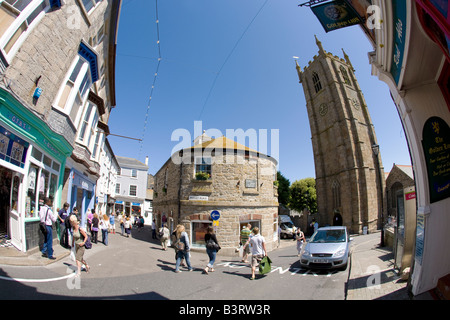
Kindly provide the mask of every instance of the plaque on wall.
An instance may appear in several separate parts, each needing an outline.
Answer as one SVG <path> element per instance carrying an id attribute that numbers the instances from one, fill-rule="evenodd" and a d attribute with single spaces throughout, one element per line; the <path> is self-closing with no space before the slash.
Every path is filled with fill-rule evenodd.
<path id="1" fill-rule="evenodd" d="M 248 188 L 256 188 L 256 180 L 254 179 L 246 179 L 245 182 L 245 187 Z"/>
<path id="2" fill-rule="evenodd" d="M 442 119 L 438 117 L 433 117 L 428 119 L 423 128 L 422 143 L 427 166 L 428 177 L 430 196 L 430 202 L 432 203 L 440 201 L 446 198 L 450 197 L 450 129 L 447 123 Z"/>

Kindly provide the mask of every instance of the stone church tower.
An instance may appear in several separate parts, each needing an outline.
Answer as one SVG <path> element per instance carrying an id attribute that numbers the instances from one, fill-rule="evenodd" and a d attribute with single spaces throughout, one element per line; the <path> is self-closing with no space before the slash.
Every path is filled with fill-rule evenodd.
<path id="1" fill-rule="evenodd" d="M 300 81 L 304 90 L 310 124 L 315 163 L 318 210 L 318 221 L 320 226 L 337 224 L 346 226 L 352 233 L 362 233 L 366 226 L 369 232 L 380 228 L 383 220 L 382 213 L 386 207 L 383 203 L 385 184 L 382 164 L 374 129 L 364 97 L 356 78 L 353 67 L 348 56 L 344 53 L 344 60 L 324 50 L 321 42 L 316 38 L 319 51 L 303 72 L 297 62 L 297 69 Z"/>

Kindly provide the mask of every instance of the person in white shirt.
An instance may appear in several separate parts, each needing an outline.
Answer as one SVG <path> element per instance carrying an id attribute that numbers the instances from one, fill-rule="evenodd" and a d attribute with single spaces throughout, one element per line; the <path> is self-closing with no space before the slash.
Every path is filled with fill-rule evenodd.
<path id="1" fill-rule="evenodd" d="M 51 208 L 52 204 L 52 200 L 46 196 L 44 199 L 44 206 L 41 207 L 39 213 L 40 221 L 46 224 L 46 231 L 43 248 L 41 252 L 43 257 L 47 257 L 52 260 L 57 259 L 53 255 L 53 247 L 52 224 L 56 222 L 57 216 L 53 212 Z"/>
<path id="2" fill-rule="evenodd" d="M 268 255 L 267 254 L 265 243 L 265 238 L 259 233 L 259 229 L 260 228 L 256 227 L 252 230 L 253 235 L 254 236 L 250 237 L 247 243 L 251 244 L 251 248 L 252 260 L 251 265 L 252 271 L 252 275 L 251 279 L 253 280 L 255 279 L 255 275 L 256 267 L 258 267 L 260 263 L 264 256 Z"/>

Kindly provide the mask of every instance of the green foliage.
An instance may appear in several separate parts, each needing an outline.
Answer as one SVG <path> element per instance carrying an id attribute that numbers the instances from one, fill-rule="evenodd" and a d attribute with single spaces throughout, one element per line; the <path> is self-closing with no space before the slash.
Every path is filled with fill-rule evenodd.
<path id="1" fill-rule="evenodd" d="M 196 180 L 208 180 L 210 179 L 210 175 L 208 173 L 204 172 L 200 172 L 202 171 L 198 172 L 195 175 Z"/>
<path id="2" fill-rule="evenodd" d="M 301 211 L 305 209 L 309 210 L 312 214 L 317 213 L 317 204 L 316 183 L 314 178 L 306 178 L 294 182 L 290 187 L 290 194 L 291 198 L 290 200 L 289 207 L 294 210 Z"/>
<path id="3" fill-rule="evenodd" d="M 290 188 L 289 190 L 290 185 L 290 181 L 286 178 L 279 172 L 277 172 L 277 179 L 276 183 L 274 183 L 278 188 L 278 200 L 279 204 L 283 204 L 284 206 L 288 206 L 290 201 Z"/>

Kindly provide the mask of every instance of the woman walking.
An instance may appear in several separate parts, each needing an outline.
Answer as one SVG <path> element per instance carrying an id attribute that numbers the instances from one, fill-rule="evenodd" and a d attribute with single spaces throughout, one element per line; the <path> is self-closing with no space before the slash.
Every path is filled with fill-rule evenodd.
<path id="1" fill-rule="evenodd" d="M 129 218 L 128 216 L 124 218 L 124 225 L 125 231 L 127 235 L 127 239 L 131 233 L 132 224 L 130 220 L 130 216 Z"/>
<path id="2" fill-rule="evenodd" d="M 81 273 L 81 268 L 82 264 L 85 264 L 86 272 L 89 273 L 90 268 L 86 261 L 84 260 L 85 244 L 88 239 L 88 237 L 85 231 L 79 227 L 79 223 L 75 215 L 70 215 L 70 223 L 73 230 L 73 234 L 72 247 L 75 246 L 75 257 L 77 265 L 77 270 L 76 277 L 79 277 Z"/>
<path id="3" fill-rule="evenodd" d="M 97 243 L 99 227 L 99 218 L 96 212 L 93 216 L 92 220 L 91 233 L 92 239 L 92 243 Z"/>
<path id="4" fill-rule="evenodd" d="M 162 226 L 159 230 L 160 239 L 162 247 L 163 250 L 167 251 L 168 242 L 170 234 L 170 232 L 165 223 L 164 222 Z"/>
<path id="5" fill-rule="evenodd" d="M 213 266 L 215 261 L 217 252 L 221 249 L 220 248 L 216 235 L 212 226 L 207 227 L 207 232 L 205 235 L 206 251 L 208 255 L 209 259 L 209 262 L 204 271 L 205 274 L 208 274 L 208 272 L 214 272 Z"/>
<path id="6" fill-rule="evenodd" d="M 176 236 L 175 248 L 176 252 L 176 267 L 175 271 L 176 273 L 180 273 L 179 267 L 182 260 L 184 258 L 186 262 L 188 269 L 188 271 L 192 271 L 193 269 L 190 262 L 190 250 L 189 239 L 187 233 L 185 232 L 185 228 L 183 225 L 179 225 L 178 227 L 177 225 Z"/>
<path id="7" fill-rule="evenodd" d="M 109 226 L 110 224 L 108 216 L 105 214 L 104 214 L 101 221 L 100 222 L 100 226 L 102 233 L 102 241 L 105 246 L 108 246 L 108 236 Z"/>

